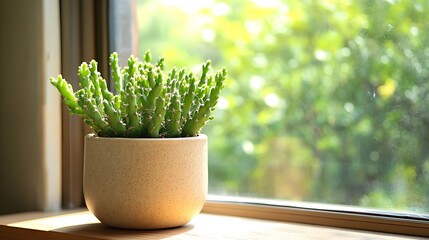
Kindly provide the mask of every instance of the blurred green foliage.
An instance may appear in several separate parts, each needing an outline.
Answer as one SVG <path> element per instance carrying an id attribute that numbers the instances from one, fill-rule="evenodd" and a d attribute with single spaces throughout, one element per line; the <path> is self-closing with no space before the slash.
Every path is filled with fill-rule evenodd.
<path id="1" fill-rule="evenodd" d="M 157 55 L 164 55 L 171 65 L 192 66 L 210 57 L 215 69 L 225 65 L 229 70 L 229 75 L 213 121 L 203 131 L 209 135 L 210 193 L 354 205 L 406 211 L 429 212 L 429 31 L 429 1 L 425 0 L 289 0 L 279 1 L 273 0 L 177 1 L 169 0 L 157 1 L 139 0 L 138 10 L 139 24 L 139 46 L 142 51 L 149 48 Z"/>

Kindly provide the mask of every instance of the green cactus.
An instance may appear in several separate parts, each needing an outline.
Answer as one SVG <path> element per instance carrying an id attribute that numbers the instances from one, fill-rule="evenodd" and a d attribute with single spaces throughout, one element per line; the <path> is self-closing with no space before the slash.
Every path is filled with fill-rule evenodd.
<path id="1" fill-rule="evenodd" d="M 219 96 L 219 94 L 223 87 L 223 82 L 226 78 L 227 72 L 225 68 L 220 72 L 216 73 L 215 78 L 216 85 L 212 87 L 209 96 L 193 115 L 184 125 L 182 131 L 182 136 L 194 136 L 196 131 L 197 132 L 205 125 L 207 121 L 212 119 L 210 112 L 214 110 L 214 108 L 217 103 Z"/>
<path id="2" fill-rule="evenodd" d="M 93 88 L 93 97 L 97 105 L 98 105 L 102 104 L 103 100 L 102 92 L 100 86 L 100 81 L 99 79 L 101 74 L 98 72 L 97 67 L 98 63 L 94 60 L 93 59 L 90 63 L 89 68 L 90 73 L 89 75 L 89 79 L 92 84 Z"/>
<path id="3" fill-rule="evenodd" d="M 122 84 L 122 80 L 121 69 L 119 66 L 119 62 L 118 55 L 115 51 L 114 53 L 112 53 L 109 59 L 110 59 L 110 64 L 111 68 L 112 76 L 114 83 L 117 94 L 118 93 L 122 92 L 123 87 Z"/>
<path id="4" fill-rule="evenodd" d="M 199 87 L 204 86 L 202 85 L 206 84 L 206 80 L 207 74 L 210 68 L 211 62 L 210 60 L 206 61 L 202 66 L 202 72 L 201 77 L 199 83 Z"/>
<path id="5" fill-rule="evenodd" d="M 94 99 L 90 97 L 90 92 L 85 89 L 80 89 L 76 94 L 79 104 L 84 111 L 86 117 L 84 117 L 87 121 L 100 136 L 115 136 L 115 134 L 111 127 L 107 122 L 104 116 L 104 107 L 103 111 L 97 106 Z"/>
<path id="6" fill-rule="evenodd" d="M 126 124 L 123 123 L 121 119 L 121 115 L 115 107 L 113 102 L 107 101 L 106 98 L 103 102 L 105 111 L 107 115 L 107 120 L 112 129 L 116 134 L 116 136 L 123 136 L 125 133 L 127 129 L 126 128 Z"/>
<path id="7" fill-rule="evenodd" d="M 164 90 L 163 88 L 161 93 L 158 97 L 156 101 L 156 108 L 155 113 L 153 117 L 150 121 L 147 127 L 148 131 L 148 135 L 151 137 L 160 137 L 160 130 L 162 127 L 163 122 L 165 114 L 165 88 Z"/>
<path id="8" fill-rule="evenodd" d="M 148 124 L 151 122 L 156 112 L 156 102 L 161 93 L 164 86 L 163 83 L 163 75 L 159 68 L 158 67 L 155 77 L 152 77 L 155 79 L 153 85 L 154 83 L 153 89 L 152 87 L 147 96 L 145 104 L 142 108 L 142 114 L 143 122 L 142 120 L 143 129 L 147 129 Z M 153 72 L 152 75 L 154 75 Z"/>
<path id="9" fill-rule="evenodd" d="M 127 107 L 127 112 L 126 123 L 128 127 L 128 134 L 126 134 L 130 137 L 138 137 L 140 136 L 141 126 L 141 119 L 140 115 L 137 111 L 137 97 L 136 97 L 134 85 L 132 80 L 126 83 L 126 91 L 127 98 L 125 99 L 127 103 L 128 109 Z"/>
<path id="10" fill-rule="evenodd" d="M 90 70 L 89 72 L 88 64 L 85 62 L 84 62 L 79 66 L 78 71 L 78 75 L 80 78 L 80 87 L 82 88 L 91 89 L 91 85 L 92 85 L 89 80 Z"/>
<path id="11" fill-rule="evenodd" d="M 156 62 L 156 67 L 158 67 L 162 70 L 166 69 L 165 68 L 165 63 L 164 65 L 165 60 L 164 57 L 160 57 L 157 63 Z"/>
<path id="12" fill-rule="evenodd" d="M 51 84 L 55 86 L 63 97 L 64 97 L 64 101 L 65 103 L 68 107 L 71 113 L 79 115 L 83 115 L 85 113 L 84 112 L 78 103 L 74 93 L 73 94 L 73 89 L 72 85 L 67 83 L 65 79 L 64 80 L 60 74 L 56 79 L 52 77 L 50 79 Z"/>
<path id="13" fill-rule="evenodd" d="M 195 82 L 196 80 L 192 73 L 190 73 L 190 74 L 186 76 L 188 85 L 187 91 L 184 95 L 186 96 L 184 96 L 181 108 L 181 126 L 187 120 L 190 113 L 191 107 L 193 106 L 194 102 L 196 86 Z"/>
<path id="14" fill-rule="evenodd" d="M 151 51 L 149 50 L 148 49 L 145 53 L 144 58 L 146 63 L 150 63 L 151 61 Z"/>
<path id="15" fill-rule="evenodd" d="M 183 67 L 179 70 L 174 67 L 169 72 L 165 72 L 165 60 L 162 56 L 157 62 L 153 63 L 151 53 L 148 49 L 143 57 L 144 61 L 139 61 L 135 56 L 130 56 L 127 66 L 121 69 L 119 65 L 118 54 L 112 53 L 109 59 L 115 92 L 109 91 L 106 80 L 101 75 L 97 68 L 97 62 L 93 60 L 88 64 L 84 62 L 78 67 L 78 74 L 80 78 L 79 91 L 73 92 L 72 86 L 60 75 L 56 78 L 50 78 L 50 82 L 58 89 L 71 113 L 82 116 L 85 122 L 90 125 L 98 136 L 107 137 L 149 137 L 153 138 L 166 137 L 189 137 L 198 135 L 201 129 L 211 117 L 211 113 L 216 105 L 226 77 L 226 68 L 219 71 L 213 75 L 209 73 L 211 62 L 207 60 L 202 66 L 201 76 L 197 79 L 192 72 L 188 73 Z"/>
<path id="16" fill-rule="evenodd" d="M 114 95 L 108 90 L 106 80 L 101 78 L 100 80 L 99 78 L 99 84 L 102 96 L 103 96 L 103 98 L 109 101 L 113 101 L 112 100 L 114 97 Z"/>
<path id="17" fill-rule="evenodd" d="M 166 125 L 165 128 L 166 136 L 169 137 L 176 137 L 180 136 L 181 130 L 180 120 L 181 116 L 181 99 L 179 91 L 177 89 L 178 82 L 174 79 L 172 82 L 173 89 L 171 93 L 170 102 L 167 109 L 165 120 Z"/>

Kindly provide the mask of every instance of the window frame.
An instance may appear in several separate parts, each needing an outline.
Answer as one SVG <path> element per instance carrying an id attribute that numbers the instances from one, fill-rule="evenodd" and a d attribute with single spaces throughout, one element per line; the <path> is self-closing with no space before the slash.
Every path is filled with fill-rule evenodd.
<path id="1" fill-rule="evenodd" d="M 202 212 L 216 214 L 270 220 L 334 227 L 350 229 L 370 231 L 399 234 L 416 236 L 429 237 L 429 221 L 410 217 L 402 217 L 377 213 L 369 213 L 353 211 L 353 207 L 348 210 L 337 210 L 333 207 L 329 209 L 317 208 L 311 208 L 302 204 L 297 203 L 293 206 L 289 205 L 285 202 L 281 204 L 264 203 L 256 200 L 252 202 L 249 198 L 224 198 L 220 197 L 212 198 L 209 196 L 204 205 Z"/>

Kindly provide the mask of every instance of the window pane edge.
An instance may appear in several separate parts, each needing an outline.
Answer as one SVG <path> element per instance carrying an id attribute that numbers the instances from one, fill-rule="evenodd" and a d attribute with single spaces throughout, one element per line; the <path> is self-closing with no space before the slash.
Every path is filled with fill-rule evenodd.
<path id="1" fill-rule="evenodd" d="M 243 202 L 217 199 L 213 200 L 209 197 L 204 206 L 202 212 L 206 213 L 245 217 L 269 220 L 309 224 L 333 227 L 372 231 L 419 236 L 429 237 L 429 221 L 421 220 L 404 219 L 390 216 L 377 216 L 373 214 L 342 212 L 330 210 L 325 211 L 313 209 L 286 206 L 264 205 L 257 203 Z"/>

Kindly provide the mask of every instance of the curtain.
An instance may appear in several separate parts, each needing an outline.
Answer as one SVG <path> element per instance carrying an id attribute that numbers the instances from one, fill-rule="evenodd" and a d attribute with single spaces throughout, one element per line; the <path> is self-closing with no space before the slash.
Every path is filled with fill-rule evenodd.
<path id="1" fill-rule="evenodd" d="M 98 67 L 103 76 L 107 76 L 108 70 L 108 0 L 61 0 L 61 46 L 62 71 L 63 77 L 73 85 L 74 90 L 78 89 L 79 80 L 77 74 L 77 70 L 80 64 L 84 61 L 88 62 L 94 58 L 98 63 Z M 90 132 L 80 117 L 70 115 L 68 110 L 64 104 L 62 104 L 62 191 L 62 204 L 63 208 L 73 208 L 84 206 L 82 183 L 83 174 L 83 140 L 85 135 Z"/>

